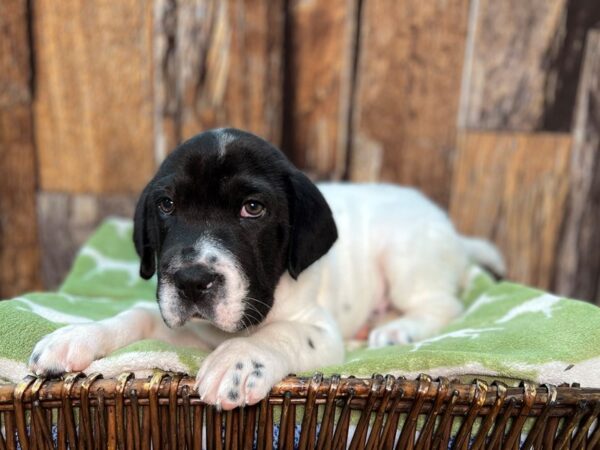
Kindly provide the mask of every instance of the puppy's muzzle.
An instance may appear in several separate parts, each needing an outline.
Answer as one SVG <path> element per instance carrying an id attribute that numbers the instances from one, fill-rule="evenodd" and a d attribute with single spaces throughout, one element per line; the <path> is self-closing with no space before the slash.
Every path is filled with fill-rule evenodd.
<path id="1" fill-rule="evenodd" d="M 173 276 L 173 281 L 181 296 L 192 301 L 199 301 L 211 297 L 220 288 L 223 283 L 223 276 L 203 265 L 194 265 L 178 270 Z"/>

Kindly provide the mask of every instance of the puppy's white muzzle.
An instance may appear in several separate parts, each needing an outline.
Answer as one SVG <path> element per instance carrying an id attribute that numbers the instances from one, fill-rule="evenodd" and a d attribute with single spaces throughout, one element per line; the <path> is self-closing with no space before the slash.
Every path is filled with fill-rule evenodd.
<path id="1" fill-rule="evenodd" d="M 193 245 L 193 251 L 182 249 L 180 253 L 185 253 L 185 258 L 180 254 L 174 256 L 168 264 L 165 272 L 159 276 L 159 285 L 158 294 L 160 310 L 166 324 L 172 327 L 180 326 L 193 317 L 207 319 L 220 329 L 229 332 L 235 332 L 244 326 L 245 299 L 248 294 L 248 281 L 234 255 L 212 238 L 202 237 Z"/>

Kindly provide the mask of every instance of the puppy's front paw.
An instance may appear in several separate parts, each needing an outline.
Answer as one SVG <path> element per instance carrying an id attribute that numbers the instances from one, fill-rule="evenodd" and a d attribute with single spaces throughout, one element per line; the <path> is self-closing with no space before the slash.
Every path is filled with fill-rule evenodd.
<path id="1" fill-rule="evenodd" d="M 229 410 L 239 406 L 255 404 L 266 397 L 273 385 L 287 375 L 284 356 L 265 349 L 245 338 L 235 338 L 225 342 L 218 347 L 204 360 L 198 373 L 196 385 L 202 400 L 225 410 Z"/>
<path id="2" fill-rule="evenodd" d="M 103 343 L 106 338 L 101 325 L 92 323 L 72 325 L 59 329 L 45 336 L 36 344 L 29 361 L 29 368 L 37 375 L 43 375 L 47 376 L 58 375 L 66 372 L 81 371 L 85 369 L 96 359 L 102 356 Z"/>

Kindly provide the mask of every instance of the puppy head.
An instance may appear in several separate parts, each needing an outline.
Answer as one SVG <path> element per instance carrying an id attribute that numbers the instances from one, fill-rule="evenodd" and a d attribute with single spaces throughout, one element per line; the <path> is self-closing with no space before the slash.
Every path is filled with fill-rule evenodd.
<path id="1" fill-rule="evenodd" d="M 331 211 L 317 187 L 290 163 L 280 151 L 259 137 L 236 129 L 219 129 L 205 132 L 180 145 L 163 163 L 155 176 L 143 191 L 137 205 L 134 220 L 134 240 L 136 249 L 141 259 L 140 275 L 147 279 L 158 273 L 157 297 L 163 318 L 168 326 L 179 326 L 191 318 L 204 318 L 225 331 L 232 332 L 260 323 L 267 315 L 273 303 L 273 293 L 280 278 L 286 270 L 294 278 L 328 251 L 338 237 Z"/>

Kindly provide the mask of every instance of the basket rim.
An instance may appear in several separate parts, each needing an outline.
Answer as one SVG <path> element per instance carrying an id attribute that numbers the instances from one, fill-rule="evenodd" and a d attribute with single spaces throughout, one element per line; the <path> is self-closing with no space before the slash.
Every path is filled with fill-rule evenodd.
<path id="1" fill-rule="evenodd" d="M 528 405 L 534 415 L 545 406 L 551 405 L 558 410 L 569 410 L 583 403 L 600 402 L 600 388 L 585 388 L 578 385 L 539 385 L 523 380 L 518 387 L 510 387 L 500 381 L 490 383 L 477 379 L 470 383 L 466 383 L 441 377 L 435 380 L 425 373 L 413 380 L 402 377 L 376 374 L 369 378 L 347 377 L 336 375 L 325 377 L 320 373 L 316 373 L 311 377 L 290 375 L 274 386 L 266 400 L 271 404 L 281 404 L 289 397 L 293 403 L 304 404 L 309 396 L 321 403 L 332 397 L 336 399 L 350 399 L 357 408 L 369 398 L 382 398 L 401 392 L 402 401 L 409 404 L 417 400 L 430 404 L 441 397 L 456 404 L 460 411 L 460 405 L 468 406 L 477 403 L 483 410 L 493 408 L 501 398 L 503 403 L 512 402 L 516 405 Z M 19 383 L 0 385 L 0 411 L 10 409 L 17 403 L 27 406 L 33 402 L 48 407 L 68 399 L 75 406 L 81 403 L 83 397 L 92 404 L 101 397 L 107 405 L 119 399 L 127 405 L 131 394 L 135 395 L 142 404 L 152 396 L 156 396 L 160 402 L 168 403 L 174 392 L 179 400 L 184 396 L 193 404 L 202 403 L 195 388 L 195 378 L 182 374 L 156 370 L 151 377 L 137 379 L 132 372 L 125 372 L 115 378 L 103 378 L 101 374 L 95 373 L 88 376 L 81 372 L 68 374 L 59 379 L 28 376 Z"/>

